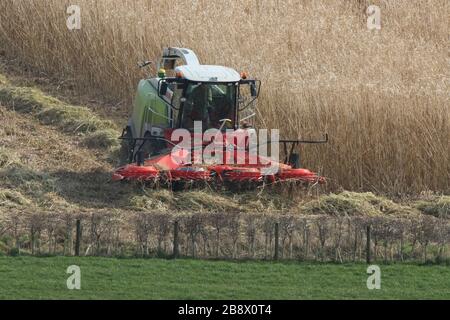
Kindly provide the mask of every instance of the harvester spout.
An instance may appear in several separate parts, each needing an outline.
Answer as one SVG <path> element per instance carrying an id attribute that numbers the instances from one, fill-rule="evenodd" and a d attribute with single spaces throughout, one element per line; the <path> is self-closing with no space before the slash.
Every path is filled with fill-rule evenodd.
<path id="1" fill-rule="evenodd" d="M 164 48 L 162 57 L 158 69 L 163 68 L 166 70 L 174 70 L 176 66 L 176 61 L 181 59 L 184 65 L 195 66 L 200 64 L 198 58 L 195 53 L 191 50 L 186 48 L 168 47 Z"/>

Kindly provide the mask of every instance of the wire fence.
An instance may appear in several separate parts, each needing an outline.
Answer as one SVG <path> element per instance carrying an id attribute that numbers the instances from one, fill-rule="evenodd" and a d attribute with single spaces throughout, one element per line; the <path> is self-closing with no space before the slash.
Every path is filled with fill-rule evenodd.
<path id="1" fill-rule="evenodd" d="M 0 242 L 7 254 L 105 256 L 128 257 L 162 257 L 171 258 L 186 257 L 208 259 L 246 259 L 320 261 L 326 262 L 395 261 L 449 261 L 450 219 L 425 215 L 400 217 L 382 216 L 370 217 L 366 216 L 284 215 L 271 215 L 240 213 L 207 213 L 173 214 L 153 212 L 110 212 L 100 211 L 93 213 L 36 213 L 12 212 L 0 215 Z"/>

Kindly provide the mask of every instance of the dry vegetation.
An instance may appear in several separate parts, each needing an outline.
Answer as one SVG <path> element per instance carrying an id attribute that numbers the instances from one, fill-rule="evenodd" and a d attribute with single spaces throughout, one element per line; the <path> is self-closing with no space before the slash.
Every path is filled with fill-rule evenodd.
<path id="1" fill-rule="evenodd" d="M 299 192 L 289 186 L 236 193 L 224 191 L 218 192 L 205 188 L 174 192 L 164 189 L 148 189 L 139 184 L 129 184 L 111 183 L 111 173 L 117 162 L 117 147 L 114 139 L 119 134 L 113 122 L 104 120 L 88 108 L 70 105 L 45 93 L 36 87 L 32 88 L 24 86 L 31 78 L 24 78 L 8 70 L 0 87 L 0 212 L 19 210 L 35 212 L 95 212 L 105 208 L 127 212 L 139 211 L 178 212 L 256 212 L 268 214 L 281 213 L 339 216 L 384 216 L 388 215 L 417 217 L 421 212 L 437 217 L 447 217 L 450 209 L 450 197 L 428 192 L 415 198 L 403 199 L 398 203 L 372 193 L 345 192 L 317 197 L 311 190 Z M 0 62 L 0 69 L 7 68 Z"/>
<path id="2" fill-rule="evenodd" d="M 127 212 L 145 211 L 172 212 L 233 212 L 286 213 L 337 216 L 418 216 L 422 213 L 440 218 L 449 216 L 450 197 L 439 195 L 449 191 L 449 122 L 448 93 L 445 83 L 448 77 L 445 67 L 443 16 L 445 3 L 423 2 L 403 16 L 407 7 L 403 1 L 392 7 L 380 2 L 383 12 L 383 31 L 370 32 L 364 28 L 364 3 L 338 4 L 330 2 L 334 19 L 324 6 L 300 3 L 272 4 L 257 2 L 230 6 L 197 2 L 187 9 L 185 2 L 177 2 L 171 10 L 177 12 L 183 9 L 192 31 L 188 33 L 182 28 L 174 30 L 174 14 L 158 17 L 157 12 L 167 12 L 165 5 L 146 2 L 81 1 L 83 12 L 83 30 L 66 33 L 63 14 L 65 5 L 55 1 L 36 3 L 25 1 L 10 2 L 5 0 L 0 5 L 0 15 L 8 11 L 8 19 L 0 19 L 0 46 L 9 57 L 18 56 L 9 66 L 0 64 L 0 211 L 25 210 L 44 212 L 95 212 L 102 208 Z M 398 193 L 426 189 L 436 190 L 396 202 L 372 193 L 343 192 L 313 198 L 310 194 L 284 193 L 274 190 L 243 193 L 218 193 L 205 189 L 176 193 L 166 190 L 148 190 L 139 185 L 119 185 L 110 183 L 110 174 L 115 164 L 118 124 L 104 118 L 124 121 L 123 110 L 92 105 L 88 108 L 79 106 L 77 99 L 67 102 L 65 98 L 87 91 L 92 95 L 102 94 L 118 101 L 128 101 L 140 74 L 136 71 L 134 62 L 145 57 L 156 57 L 163 45 L 191 46 L 201 55 L 202 60 L 248 70 L 266 82 L 261 102 L 262 122 L 288 123 L 289 133 L 298 125 L 304 135 L 318 131 L 328 131 L 334 137 L 329 146 L 305 148 L 305 159 L 312 168 L 323 168 L 333 187 Z M 21 76 L 9 70 L 17 61 L 40 77 Z M 119 11 L 126 4 L 129 8 L 126 18 L 138 22 L 154 16 L 152 24 L 126 25 L 124 14 Z M 218 32 L 226 29 L 224 19 L 244 18 L 235 23 L 240 32 Z M 259 53 L 251 50 L 250 45 L 262 40 L 263 32 L 271 35 Z M 420 28 L 419 14 L 428 7 L 428 28 Z M 189 17 L 201 15 L 204 7 L 210 19 L 190 21 Z M 416 18 L 418 26 L 409 25 L 410 33 L 404 23 Z M 42 91 L 41 87 L 63 98 L 58 99 Z M 24 19 L 31 11 L 37 12 L 33 19 Z M 78 43 L 84 43 L 82 52 L 74 50 Z M 52 83 L 49 74 L 64 80 Z M 286 117 L 278 111 L 277 106 L 286 108 Z M 163 23 L 167 23 L 166 34 L 160 33 Z M 410 49 L 398 52 L 401 45 Z M 202 40 L 213 45 L 201 46 Z M 302 13 L 304 20 L 294 19 Z M 290 12 L 289 6 L 299 9 Z M 277 56 L 286 59 L 274 61 Z M 247 7 L 238 12 L 239 6 Z"/>
<path id="3" fill-rule="evenodd" d="M 287 259 L 346 262 L 365 260 L 366 226 L 371 225 L 373 259 L 387 261 L 419 260 L 423 261 L 448 262 L 448 244 L 450 233 L 450 197 L 427 192 L 414 199 L 398 203 L 372 193 L 345 192 L 314 197 L 308 194 L 290 193 L 289 188 L 280 193 L 273 189 L 244 193 L 216 192 L 206 189 L 173 192 L 163 189 L 156 190 L 144 188 L 140 185 L 111 183 L 110 177 L 114 164 L 114 146 L 104 145 L 105 138 L 96 139 L 106 130 L 115 131 L 112 123 L 101 119 L 89 109 L 70 105 L 46 94 L 39 89 L 22 86 L 18 78 L 8 75 L 0 85 L 0 254 L 74 255 L 76 219 L 80 219 L 82 226 L 81 255 L 128 256 L 150 256 L 169 257 L 174 251 L 174 231 L 175 221 L 179 228 L 177 247 L 181 256 L 209 258 L 258 259 L 273 259 L 275 250 L 275 226 L 278 226 L 279 259 Z M 41 112 L 57 109 L 58 121 L 42 121 Z M 96 142 L 90 146 L 86 141 Z"/>
<path id="4" fill-rule="evenodd" d="M 283 135 L 308 137 L 328 131 L 332 139 L 328 146 L 304 146 L 304 164 L 329 176 L 330 186 L 354 190 L 403 193 L 430 190 L 448 192 L 450 185 L 450 116 L 448 84 L 449 72 L 447 57 L 449 2 L 445 0 L 409 1 L 305 1 L 299 0 L 277 1 L 213 2 L 209 1 L 79 0 L 82 11 L 82 30 L 69 32 L 65 25 L 67 1 L 54 0 L 38 1 L 2 0 L 0 4 L 0 47 L 5 53 L 36 69 L 65 80 L 81 92 L 89 92 L 120 104 L 122 111 L 128 108 L 137 80 L 144 75 L 136 69 L 136 62 L 145 58 L 156 59 L 164 46 L 182 46 L 194 49 L 204 63 L 226 65 L 249 72 L 264 82 L 260 101 L 261 123 L 283 128 Z M 369 31 L 366 26 L 366 9 L 369 4 L 379 4 L 382 15 L 382 31 Z"/>
<path id="5" fill-rule="evenodd" d="M 83 28 L 70 33 L 65 26 L 66 1 L 1 0 L 0 5 L 0 185 L 0 254 L 74 254 L 75 220 L 80 219 L 82 226 L 81 250 L 83 255 L 132 256 L 170 256 L 174 251 L 174 226 L 179 226 L 178 244 L 181 256 L 212 258 L 273 259 L 275 249 L 275 225 L 279 232 L 279 258 L 324 261 L 361 261 L 365 259 L 366 227 L 371 225 L 373 259 L 387 261 L 422 260 L 449 261 L 450 213 L 450 141 L 449 74 L 447 61 L 448 1 L 372 1 L 382 7 L 382 31 L 369 31 L 365 26 L 366 1 L 250 1 L 229 3 L 198 1 L 146 1 L 80 0 Z M 136 69 L 135 62 L 147 58 L 155 59 L 166 45 L 192 47 L 204 62 L 232 66 L 239 70 L 248 70 L 265 83 L 260 103 L 261 125 L 280 126 L 288 136 L 310 136 L 327 131 L 332 139 L 329 145 L 303 147 L 305 164 L 329 177 L 331 193 L 323 195 L 275 188 L 240 193 L 211 191 L 208 187 L 180 192 L 146 188 L 139 184 L 113 184 L 110 178 L 117 159 L 117 135 L 126 118 L 136 82 L 143 74 Z"/>

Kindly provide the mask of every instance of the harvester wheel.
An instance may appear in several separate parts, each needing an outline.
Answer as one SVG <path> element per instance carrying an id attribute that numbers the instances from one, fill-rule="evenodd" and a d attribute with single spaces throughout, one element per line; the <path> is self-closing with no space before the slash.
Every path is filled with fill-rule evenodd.
<path id="1" fill-rule="evenodd" d="M 119 153 L 119 159 L 120 165 L 128 164 L 133 162 L 133 146 L 132 133 L 131 133 L 129 128 L 127 128 L 126 131 L 122 137 L 126 138 L 121 141 L 121 147 Z"/>
<path id="2" fill-rule="evenodd" d="M 289 158 L 289 164 L 293 167 L 291 168 L 297 169 L 301 168 L 300 161 L 300 155 L 297 153 L 292 153 Z"/>
<path id="3" fill-rule="evenodd" d="M 179 191 L 183 191 L 186 187 L 186 183 L 181 181 L 172 181 L 170 185 L 171 185 L 171 190 L 175 192 Z"/>
<path id="4" fill-rule="evenodd" d="M 154 145 L 154 141 L 150 140 L 144 140 L 141 149 L 144 155 L 145 160 L 146 159 L 150 158 L 153 154 L 155 150 Z M 150 132 L 146 132 L 144 136 L 145 139 L 150 139 L 152 136 Z"/>
<path id="5" fill-rule="evenodd" d="M 151 157 L 159 155 L 166 148 L 165 144 L 166 143 L 160 140 L 152 139 L 151 138 L 153 137 L 150 132 L 146 132 L 144 136 L 144 138 L 149 139 L 144 141 L 143 140 L 143 144 L 140 150 L 144 152 L 144 158 L 147 159 Z"/>

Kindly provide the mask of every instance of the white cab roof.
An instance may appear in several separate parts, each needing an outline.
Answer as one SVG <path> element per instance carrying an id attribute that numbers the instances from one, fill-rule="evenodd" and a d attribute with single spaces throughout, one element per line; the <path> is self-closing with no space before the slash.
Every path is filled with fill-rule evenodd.
<path id="1" fill-rule="evenodd" d="M 238 82 L 241 78 L 239 73 L 233 69 L 221 66 L 203 65 L 184 65 L 176 68 L 175 71 L 182 73 L 184 78 L 191 81 L 206 82 Z"/>

